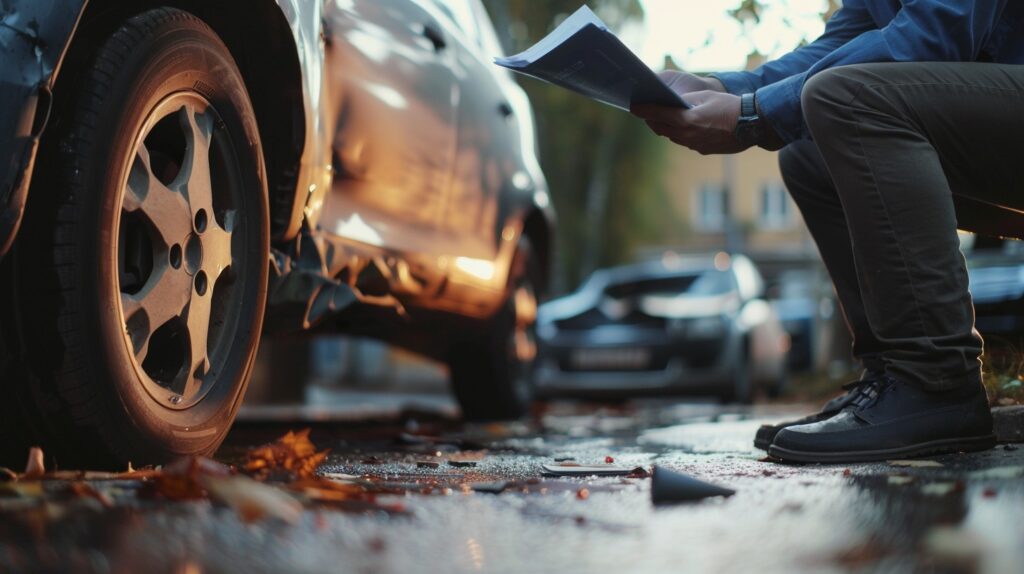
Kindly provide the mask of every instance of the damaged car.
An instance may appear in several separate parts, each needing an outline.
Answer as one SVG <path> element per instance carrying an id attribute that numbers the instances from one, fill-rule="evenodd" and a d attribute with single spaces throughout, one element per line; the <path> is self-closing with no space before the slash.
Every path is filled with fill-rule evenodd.
<path id="1" fill-rule="evenodd" d="M 759 388 L 774 396 L 780 394 L 786 385 L 789 339 L 772 307 L 764 299 L 764 283 L 754 264 L 745 256 L 722 254 L 680 257 L 597 271 L 573 294 L 547 302 L 539 308 L 537 333 L 540 351 L 535 376 L 538 393 L 590 397 L 626 397 L 650 394 L 685 394 L 714 396 L 726 401 L 748 403 Z"/>
<path id="2" fill-rule="evenodd" d="M 481 0 L 6 0 L 0 4 L 0 366 L 5 399 L 0 405 L 4 460 L 17 465 L 26 445 L 40 445 L 59 465 L 116 466 L 162 462 L 174 456 L 212 453 L 225 437 L 242 400 L 262 335 L 339 331 L 376 337 L 448 363 L 455 395 L 468 419 L 500 419 L 522 415 L 529 403 L 537 301 L 545 287 L 554 220 L 545 180 L 537 162 L 530 103 L 508 74 L 490 63 L 502 52 Z"/>

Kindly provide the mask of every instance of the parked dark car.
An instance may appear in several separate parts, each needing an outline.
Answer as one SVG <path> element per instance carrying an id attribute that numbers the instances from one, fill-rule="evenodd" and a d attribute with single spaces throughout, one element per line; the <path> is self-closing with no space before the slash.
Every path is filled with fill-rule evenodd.
<path id="1" fill-rule="evenodd" d="M 595 272 L 575 293 L 540 306 L 537 329 L 540 344 L 535 381 L 539 392 L 556 394 L 628 396 L 653 393 L 684 393 L 713 395 L 729 401 L 748 402 L 758 387 L 776 395 L 785 387 L 788 338 L 770 305 L 763 298 L 764 284 L 755 266 L 745 256 L 720 254 L 713 256 L 680 259 L 670 263 L 652 262 Z"/>
<path id="2" fill-rule="evenodd" d="M 465 417 L 476 420 L 519 416 L 528 406 L 536 301 L 545 284 L 554 218 L 536 157 L 531 110 L 525 95 L 490 58 L 502 52 L 480 0 L 8 0 L 0 6 L 0 334 L 0 373 L 6 398 L 0 404 L 5 460 L 24 457 L 24 445 L 38 444 L 63 466 L 161 462 L 180 454 L 209 454 L 221 443 L 241 402 L 262 332 L 342 331 L 381 338 L 446 362 Z"/>
<path id="3" fill-rule="evenodd" d="M 791 344 L 787 357 L 788 368 L 790 373 L 811 371 L 822 351 L 822 346 L 826 345 L 825 324 L 832 316 L 835 303 L 831 284 L 821 271 L 814 269 L 798 269 L 787 270 L 777 274 L 768 290 L 770 303 L 775 311 L 783 327 L 789 336 Z"/>
<path id="4" fill-rule="evenodd" d="M 1007 241 L 970 237 L 961 242 L 966 245 L 970 289 L 975 308 L 977 329 L 985 338 L 987 352 L 997 345 L 1010 346 L 1015 354 L 1019 354 L 1024 338 L 1024 243 L 1017 241 Z"/>

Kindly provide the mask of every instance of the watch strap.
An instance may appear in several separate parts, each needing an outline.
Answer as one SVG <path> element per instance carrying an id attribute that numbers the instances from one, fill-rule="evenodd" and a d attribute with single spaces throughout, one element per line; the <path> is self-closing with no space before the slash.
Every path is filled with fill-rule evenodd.
<path id="1" fill-rule="evenodd" d="M 740 100 L 741 105 L 740 116 L 745 118 L 756 117 L 757 115 L 755 97 L 755 93 L 746 93 L 741 95 Z"/>

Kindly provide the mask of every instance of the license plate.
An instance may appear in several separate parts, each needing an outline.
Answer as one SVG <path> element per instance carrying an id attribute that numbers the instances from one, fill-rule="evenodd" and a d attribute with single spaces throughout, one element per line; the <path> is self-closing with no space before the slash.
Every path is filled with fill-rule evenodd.
<path id="1" fill-rule="evenodd" d="M 584 370 L 640 370 L 649 366 L 651 358 L 651 350 L 644 348 L 609 348 L 607 349 L 576 349 L 571 356 L 571 363 L 575 369 Z"/>

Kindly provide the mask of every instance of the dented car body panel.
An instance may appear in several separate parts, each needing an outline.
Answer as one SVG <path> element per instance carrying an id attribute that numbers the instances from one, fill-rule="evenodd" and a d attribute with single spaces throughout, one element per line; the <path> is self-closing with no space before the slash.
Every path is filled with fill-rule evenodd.
<path id="1" fill-rule="evenodd" d="M 554 217 L 535 151 L 532 114 L 525 94 L 506 73 L 490 63 L 501 51 L 483 7 L 477 0 L 276 0 L 276 7 L 292 36 L 276 44 L 293 49 L 299 85 L 260 86 L 301 94 L 301 110 L 280 110 L 297 118 L 285 139 L 264 144 L 265 155 L 285 147 L 289 153 L 265 158 L 288 176 L 270 180 L 274 259 L 268 316 L 269 328 L 285 331 L 327 326 L 350 307 L 369 306 L 387 308 L 401 329 L 413 327 L 419 310 L 481 320 L 493 315 L 506 298 L 512 260 L 523 237 L 529 234 L 538 257 L 547 262 Z M 109 6 L 122 12 L 164 5 L 196 10 L 200 17 L 213 13 L 212 28 L 242 7 L 238 2 L 196 3 L 191 0 L 149 0 L 136 4 L 118 0 L 3 0 L 2 9 L 0 79 L 3 83 L 0 120 L 0 207 L 0 255 L 6 252 L 16 232 L 30 187 L 34 152 L 45 127 L 49 101 L 65 51 L 73 44 L 79 19 L 100 18 Z M 267 26 L 267 30 L 246 30 L 246 34 L 270 34 L 282 27 Z"/>
<path id="2" fill-rule="evenodd" d="M 76 25 L 84 2 L 49 0 L 4 0 L 0 5 L 0 111 L 0 182 L 0 258 L 8 251 L 18 231 L 24 211 L 39 141 L 48 116 L 53 82 L 65 51 Z"/>

